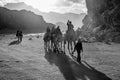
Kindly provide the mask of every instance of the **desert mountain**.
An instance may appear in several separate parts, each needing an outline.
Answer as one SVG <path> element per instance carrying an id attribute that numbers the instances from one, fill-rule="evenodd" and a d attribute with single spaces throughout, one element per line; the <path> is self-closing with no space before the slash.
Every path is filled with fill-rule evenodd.
<path id="1" fill-rule="evenodd" d="M 72 21 L 73 25 L 77 28 L 77 27 L 81 27 L 83 25 L 82 20 L 85 16 L 87 14 L 83 13 L 78 14 L 72 13 L 65 13 L 63 14 L 54 12 L 50 12 L 48 13 L 42 12 L 37 9 L 33 8 L 33 7 L 26 4 L 22 2 L 20 3 L 9 3 L 4 6 L 5 7 L 9 9 L 16 10 L 23 10 L 23 9 L 34 12 L 35 14 L 42 15 L 45 20 L 45 21 L 56 24 L 58 22 L 68 23 L 67 22 L 68 19 Z"/>
<path id="2" fill-rule="evenodd" d="M 8 33 L 14 32 L 18 29 L 23 30 L 25 32 L 44 32 L 46 28 L 46 27 L 51 26 L 52 26 L 54 25 L 50 23 L 46 23 L 42 16 L 34 14 L 33 12 L 24 10 L 19 11 L 15 10 L 11 10 L 1 7 L 0 8 L 0 33 L 6 33 L 10 32 Z"/>

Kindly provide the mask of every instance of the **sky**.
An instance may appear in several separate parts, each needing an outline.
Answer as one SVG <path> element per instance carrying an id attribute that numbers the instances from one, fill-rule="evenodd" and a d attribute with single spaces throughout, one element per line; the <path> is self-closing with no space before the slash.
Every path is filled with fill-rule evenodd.
<path id="1" fill-rule="evenodd" d="M 68 12 L 80 14 L 81 13 L 87 13 L 86 4 L 85 5 L 85 0 L 0 0 L 0 6 L 3 6 L 8 3 L 15 3 L 22 2 L 26 3 L 26 4 L 38 9 L 43 12 L 53 12 L 64 13 L 68 13 Z"/>

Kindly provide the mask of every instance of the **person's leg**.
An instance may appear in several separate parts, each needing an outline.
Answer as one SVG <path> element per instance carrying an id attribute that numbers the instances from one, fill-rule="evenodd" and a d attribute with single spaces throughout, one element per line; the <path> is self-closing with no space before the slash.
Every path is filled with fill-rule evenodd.
<path id="1" fill-rule="evenodd" d="M 20 36 L 18 36 L 18 42 L 20 42 Z"/>
<path id="2" fill-rule="evenodd" d="M 19 37 L 17 35 L 18 43 L 19 41 Z"/>
<path id="3" fill-rule="evenodd" d="M 80 64 L 81 62 L 80 50 L 77 50 L 77 60 Z"/>
<path id="4" fill-rule="evenodd" d="M 22 37 L 20 35 L 20 43 L 22 41 Z"/>

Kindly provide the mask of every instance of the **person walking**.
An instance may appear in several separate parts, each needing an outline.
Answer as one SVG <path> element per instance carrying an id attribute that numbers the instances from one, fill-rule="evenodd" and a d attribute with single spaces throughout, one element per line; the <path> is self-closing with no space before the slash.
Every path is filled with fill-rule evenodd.
<path id="1" fill-rule="evenodd" d="M 83 48 L 82 43 L 80 39 L 79 38 L 77 43 L 76 43 L 73 51 L 72 54 L 73 55 L 76 50 L 77 52 L 77 62 L 80 63 L 81 63 L 81 52 L 83 52 Z"/>
<path id="2" fill-rule="evenodd" d="M 18 37 L 18 42 L 20 42 L 19 32 L 21 31 L 17 30 L 16 35 L 17 39 Z"/>
<path id="3" fill-rule="evenodd" d="M 20 42 L 22 42 L 23 34 L 21 30 L 19 33 L 20 38 Z"/>

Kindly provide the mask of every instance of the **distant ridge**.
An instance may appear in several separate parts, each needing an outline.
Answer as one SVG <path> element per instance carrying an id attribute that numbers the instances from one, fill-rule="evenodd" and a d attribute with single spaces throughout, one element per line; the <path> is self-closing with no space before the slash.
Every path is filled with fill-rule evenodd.
<path id="1" fill-rule="evenodd" d="M 56 24 L 58 22 L 68 23 L 67 22 L 68 19 L 72 21 L 73 25 L 77 28 L 77 27 L 81 27 L 83 25 L 82 20 L 85 16 L 87 14 L 85 13 L 76 14 L 74 13 L 65 13 L 63 14 L 54 12 L 50 12 L 48 13 L 42 12 L 37 9 L 33 8 L 33 7 L 28 5 L 23 2 L 19 3 L 9 3 L 4 6 L 5 7 L 12 10 L 23 10 L 23 9 L 34 12 L 35 14 L 42 15 L 45 20 L 45 21 Z"/>
<path id="2" fill-rule="evenodd" d="M 16 32 L 17 29 L 23 30 L 25 33 L 29 33 L 33 32 L 35 33 L 40 32 L 40 33 L 45 31 L 47 26 L 51 27 L 54 25 L 50 23 L 48 23 L 44 20 L 42 16 L 34 14 L 33 12 L 24 10 L 19 11 L 15 10 L 11 10 L 1 7 L 0 8 L 0 33 L 12 33 Z"/>

